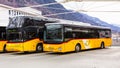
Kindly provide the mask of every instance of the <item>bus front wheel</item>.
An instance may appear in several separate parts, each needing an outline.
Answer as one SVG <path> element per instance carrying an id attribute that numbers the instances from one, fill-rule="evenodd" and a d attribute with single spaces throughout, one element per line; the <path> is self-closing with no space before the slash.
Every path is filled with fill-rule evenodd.
<path id="1" fill-rule="evenodd" d="M 78 43 L 75 47 L 75 51 L 76 53 L 80 51 L 81 49 L 80 45 Z"/>
<path id="2" fill-rule="evenodd" d="M 3 50 L 3 52 L 7 52 L 6 47 L 6 45 L 4 45 Z"/>
<path id="3" fill-rule="evenodd" d="M 103 42 L 102 42 L 100 47 L 101 49 L 105 48 L 105 46 Z"/>
<path id="4" fill-rule="evenodd" d="M 42 44 L 38 44 L 36 48 L 36 52 L 42 52 L 43 50 L 43 45 Z"/>

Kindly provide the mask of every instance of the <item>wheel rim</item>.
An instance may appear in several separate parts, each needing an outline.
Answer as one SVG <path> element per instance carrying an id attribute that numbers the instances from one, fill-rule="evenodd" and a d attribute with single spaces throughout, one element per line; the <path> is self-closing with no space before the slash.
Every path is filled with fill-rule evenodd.
<path id="1" fill-rule="evenodd" d="M 77 44 L 76 48 L 76 52 L 79 52 L 80 50 L 80 48 Z"/>
<path id="2" fill-rule="evenodd" d="M 104 48 L 104 44 L 102 42 L 101 47 L 102 48 Z"/>
<path id="3" fill-rule="evenodd" d="M 38 45 L 40 46 L 37 46 L 37 51 L 42 51 L 42 46 Z"/>

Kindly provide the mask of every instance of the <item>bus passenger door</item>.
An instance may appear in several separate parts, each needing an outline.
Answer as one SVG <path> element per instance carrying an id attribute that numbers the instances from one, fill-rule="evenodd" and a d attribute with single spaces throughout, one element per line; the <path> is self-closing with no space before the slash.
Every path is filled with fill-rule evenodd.
<path id="1" fill-rule="evenodd" d="M 64 44 L 65 48 L 65 51 L 73 51 L 74 46 L 73 35 L 71 31 L 70 32 L 70 27 L 68 32 L 67 30 L 69 29 L 67 27 L 66 30 L 64 34 L 64 38 L 65 46 Z"/>

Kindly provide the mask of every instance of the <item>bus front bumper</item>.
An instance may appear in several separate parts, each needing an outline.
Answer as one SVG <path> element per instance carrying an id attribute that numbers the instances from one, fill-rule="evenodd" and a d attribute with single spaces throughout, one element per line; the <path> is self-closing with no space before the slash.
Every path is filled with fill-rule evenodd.
<path id="1" fill-rule="evenodd" d="M 44 44 L 44 48 L 43 46 L 44 50 L 44 51 L 53 52 L 64 52 L 64 47 L 61 45 L 56 45 Z"/>
<path id="2" fill-rule="evenodd" d="M 24 51 L 23 44 L 21 43 L 13 43 L 15 44 L 11 43 L 7 43 L 6 46 L 6 50 L 9 51 L 21 52 Z"/>

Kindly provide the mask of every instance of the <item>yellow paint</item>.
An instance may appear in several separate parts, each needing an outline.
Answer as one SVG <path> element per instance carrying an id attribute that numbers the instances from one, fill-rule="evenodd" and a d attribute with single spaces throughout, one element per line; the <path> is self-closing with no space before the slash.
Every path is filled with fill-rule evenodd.
<path id="1" fill-rule="evenodd" d="M 107 47 L 111 46 L 112 42 L 111 38 L 102 38 L 100 39 L 74 39 L 67 42 L 64 42 L 60 44 L 45 44 L 43 45 L 44 51 L 58 52 L 65 52 L 75 51 L 75 47 L 77 43 L 78 45 L 78 42 L 81 46 L 81 50 L 89 49 L 96 48 L 100 48 L 102 42 L 104 42 L 105 47 Z M 61 50 L 57 49 L 61 47 L 63 49 L 60 51 Z"/>
<path id="2" fill-rule="evenodd" d="M 44 51 L 48 51 L 59 52 L 64 52 L 64 44 L 54 44 L 56 45 L 52 44 L 54 45 L 48 44 L 47 43 L 44 47 L 44 43 L 43 45 Z M 57 49 L 62 48 L 62 50 L 59 50 Z M 47 46 L 46 47 L 46 45 L 47 45 Z"/>
<path id="3" fill-rule="evenodd" d="M 20 52 L 29 51 L 36 51 L 36 47 L 38 43 L 42 43 L 42 41 L 38 39 L 32 39 L 34 40 L 25 41 L 27 42 L 14 43 L 7 43 L 6 49 L 8 50 L 6 51 L 16 51 Z"/>
<path id="4" fill-rule="evenodd" d="M 5 45 L 6 45 L 7 41 L 0 41 L 0 52 L 2 52 Z"/>

